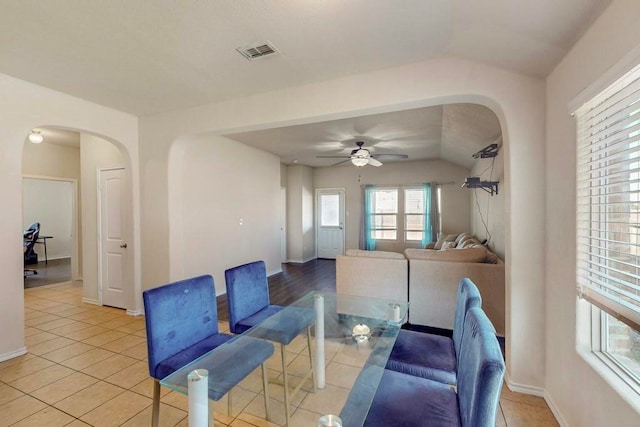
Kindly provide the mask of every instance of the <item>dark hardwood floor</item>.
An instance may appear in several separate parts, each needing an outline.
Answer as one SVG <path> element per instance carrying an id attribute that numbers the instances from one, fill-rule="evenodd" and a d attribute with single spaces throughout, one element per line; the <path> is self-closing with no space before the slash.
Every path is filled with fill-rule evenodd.
<path id="1" fill-rule="evenodd" d="M 315 259 L 302 264 L 296 263 L 292 263 L 282 264 L 282 272 L 269 277 L 270 300 L 271 304 L 278 305 L 288 305 L 305 295 L 309 292 L 314 290 L 336 292 L 335 260 L 325 259 Z M 220 320 L 228 320 L 228 308 L 226 295 L 217 296 L 218 316 Z"/>

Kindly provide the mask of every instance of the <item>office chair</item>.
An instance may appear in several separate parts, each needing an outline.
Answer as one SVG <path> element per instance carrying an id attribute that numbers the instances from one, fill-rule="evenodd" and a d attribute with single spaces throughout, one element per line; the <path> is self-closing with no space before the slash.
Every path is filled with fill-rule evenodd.
<path id="1" fill-rule="evenodd" d="M 303 378 L 290 394 L 288 384 L 285 350 L 285 346 L 289 344 L 306 329 L 311 378 L 315 392 L 314 366 L 312 357 L 310 328 L 315 321 L 315 311 L 302 308 L 290 307 L 283 312 L 284 307 L 270 304 L 268 284 L 265 261 L 257 261 L 225 270 L 225 275 L 229 316 L 230 331 L 235 334 L 241 334 L 254 326 L 262 324 L 262 330 L 251 335 L 280 344 L 281 352 L 285 406 L 286 426 L 290 423 L 290 399 L 302 386 L 307 377 Z M 285 316 L 277 322 L 263 324 L 265 320 L 274 315 Z"/>
<path id="2" fill-rule="evenodd" d="M 40 227 L 40 223 L 34 223 L 29 226 L 29 228 L 23 231 L 23 243 L 24 265 L 25 265 L 24 272 L 24 278 L 25 276 L 38 274 L 36 269 L 27 269 L 26 266 L 27 265 L 37 264 L 38 260 L 38 256 L 35 250 L 35 245 L 37 240 L 39 236 Z"/>

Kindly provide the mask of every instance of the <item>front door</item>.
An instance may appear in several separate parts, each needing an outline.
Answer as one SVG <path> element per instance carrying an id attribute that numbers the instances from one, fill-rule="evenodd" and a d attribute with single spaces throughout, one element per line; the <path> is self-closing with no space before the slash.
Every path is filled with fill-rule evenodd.
<path id="1" fill-rule="evenodd" d="M 100 185 L 99 189 L 100 199 L 100 238 L 101 252 L 99 270 L 100 287 L 102 294 L 101 304 L 119 308 L 126 308 L 126 294 L 125 265 L 127 246 L 125 238 L 124 204 L 125 170 L 121 168 L 100 171 Z"/>
<path id="2" fill-rule="evenodd" d="M 344 229 L 345 207 L 344 208 L 345 194 L 344 189 L 319 189 L 316 193 L 317 219 L 317 257 L 333 259 L 344 253 L 345 230 Z"/>

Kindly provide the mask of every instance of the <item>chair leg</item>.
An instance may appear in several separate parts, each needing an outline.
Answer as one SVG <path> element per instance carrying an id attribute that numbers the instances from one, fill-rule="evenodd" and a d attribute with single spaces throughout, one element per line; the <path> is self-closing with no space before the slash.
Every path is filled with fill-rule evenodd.
<path id="1" fill-rule="evenodd" d="M 160 384 L 159 380 L 155 379 L 154 380 L 153 398 L 152 415 L 152 427 L 159 427 L 159 418 L 160 396 Z"/>
<path id="2" fill-rule="evenodd" d="M 228 391 L 227 398 L 228 403 L 227 408 L 227 414 L 228 416 L 232 416 L 232 395 L 233 391 L 232 389 Z"/>
<path id="3" fill-rule="evenodd" d="M 285 344 L 280 344 L 281 349 L 281 353 L 283 372 L 283 378 L 284 396 L 285 404 L 286 426 L 290 425 L 289 424 L 290 418 L 289 395 L 287 375 L 286 359 L 285 352 Z"/>
<path id="4" fill-rule="evenodd" d="M 312 354 L 311 341 L 311 326 L 307 326 L 307 342 L 308 346 L 309 358 L 311 372 L 311 376 L 313 387 L 313 392 L 316 393 L 317 391 L 315 377 L 315 372 Z"/>
<path id="5" fill-rule="evenodd" d="M 268 382 L 267 369 L 265 364 L 264 362 L 261 366 L 262 371 L 263 383 L 263 389 L 265 409 L 265 417 L 267 421 L 271 421 L 270 415 L 268 386 Z"/>

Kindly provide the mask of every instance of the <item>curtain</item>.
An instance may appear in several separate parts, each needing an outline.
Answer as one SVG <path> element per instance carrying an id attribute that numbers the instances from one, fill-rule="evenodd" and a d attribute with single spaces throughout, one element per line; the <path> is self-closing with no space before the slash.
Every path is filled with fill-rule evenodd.
<path id="1" fill-rule="evenodd" d="M 371 185 L 363 185 L 361 187 L 362 191 L 363 209 L 361 209 L 360 228 L 360 240 L 359 247 L 363 250 L 375 250 L 376 242 L 372 235 L 373 221 L 372 223 L 373 214 L 375 210 L 375 186 Z"/>
<path id="2" fill-rule="evenodd" d="M 432 241 L 432 225 L 431 221 L 432 213 L 431 205 L 432 207 L 431 187 L 431 183 L 423 183 L 423 196 L 424 218 L 424 229 L 422 243 L 423 248 Z"/>
<path id="3" fill-rule="evenodd" d="M 430 215 L 431 233 L 431 241 L 436 242 L 441 232 L 440 227 L 440 219 L 439 217 L 440 207 L 438 203 L 438 185 L 431 183 L 431 211 Z"/>

